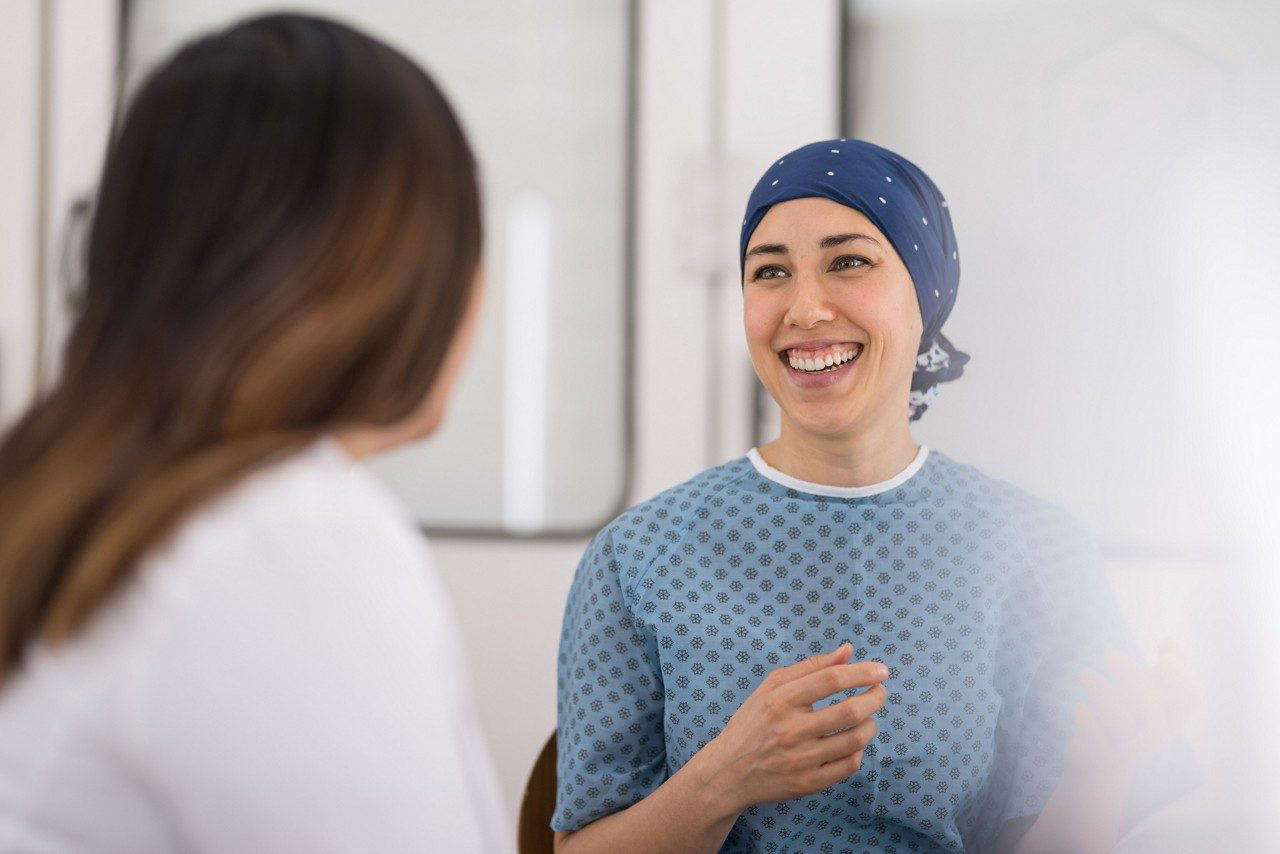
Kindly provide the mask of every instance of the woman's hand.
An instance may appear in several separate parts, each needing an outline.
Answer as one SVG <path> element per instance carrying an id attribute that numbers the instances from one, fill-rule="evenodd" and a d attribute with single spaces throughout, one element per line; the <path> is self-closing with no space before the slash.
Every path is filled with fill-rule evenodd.
<path id="1" fill-rule="evenodd" d="M 1029 854 L 1067 851 L 1084 853 L 1113 851 L 1121 832 L 1123 808 L 1140 761 L 1180 736 L 1187 710 L 1186 701 L 1196 693 L 1188 690 L 1177 652 L 1167 643 L 1154 667 L 1146 667 L 1113 649 L 1107 651 L 1098 666 L 1083 668 L 1078 676 L 1087 698 L 1071 707 L 1077 729 L 1067 746 L 1067 771 L 1058 788 L 1028 830 L 1014 828 L 1015 822 L 1008 822 L 995 850 Z"/>
<path id="2" fill-rule="evenodd" d="M 726 810 L 735 814 L 754 804 L 786 800 L 819 791 L 855 773 L 861 766 L 864 749 L 878 731 L 872 715 L 885 705 L 886 692 L 881 682 L 889 675 L 886 666 L 877 662 L 848 663 L 854 650 L 848 642 L 835 650 L 771 672 L 735 713 L 722 732 L 696 755 L 703 778 L 723 796 Z M 872 686 L 868 690 L 815 712 L 812 707 L 817 701 L 858 686 Z"/>
<path id="3" fill-rule="evenodd" d="M 1077 729 L 1067 751 L 1068 767 L 1076 774 L 1095 777 L 1111 775 L 1124 780 L 1135 765 L 1179 736 L 1187 715 L 1185 676 L 1178 662 L 1180 657 L 1171 644 L 1165 643 L 1155 666 L 1147 667 L 1113 649 L 1106 650 L 1101 668 L 1083 668 L 1078 676 L 1087 693 L 1087 702 L 1077 702 L 1071 710 Z"/>

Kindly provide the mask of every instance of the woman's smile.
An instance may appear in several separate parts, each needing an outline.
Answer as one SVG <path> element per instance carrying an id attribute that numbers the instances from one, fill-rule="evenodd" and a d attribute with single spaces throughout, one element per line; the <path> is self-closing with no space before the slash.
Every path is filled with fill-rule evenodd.
<path id="1" fill-rule="evenodd" d="M 791 383 L 800 388 L 812 389 L 832 386 L 853 372 L 856 363 L 864 348 L 863 343 L 850 341 L 843 342 L 813 341 L 800 343 L 780 349 L 777 355 L 785 367 L 784 372 Z"/>

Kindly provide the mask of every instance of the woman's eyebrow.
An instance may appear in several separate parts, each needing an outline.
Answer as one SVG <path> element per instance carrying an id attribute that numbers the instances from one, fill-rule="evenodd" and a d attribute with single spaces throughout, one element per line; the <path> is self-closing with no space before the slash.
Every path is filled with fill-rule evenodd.
<path id="1" fill-rule="evenodd" d="M 879 242 L 870 236 L 858 233 L 848 233 L 828 236 L 820 241 L 819 248 L 826 249 L 855 240 L 864 240 L 869 241 L 879 246 Z"/>
<path id="2" fill-rule="evenodd" d="M 879 242 L 870 236 L 858 233 L 846 233 L 824 237 L 819 244 L 820 249 L 827 249 L 848 242 L 856 240 L 865 240 L 880 246 Z M 788 250 L 785 244 L 776 243 L 758 244 L 746 252 L 747 256 L 768 254 L 772 255 L 781 254 L 787 254 Z"/>
<path id="3" fill-rule="evenodd" d="M 787 245 L 774 243 L 775 244 L 760 244 L 748 250 L 746 254 L 747 256 L 763 254 L 787 254 Z"/>

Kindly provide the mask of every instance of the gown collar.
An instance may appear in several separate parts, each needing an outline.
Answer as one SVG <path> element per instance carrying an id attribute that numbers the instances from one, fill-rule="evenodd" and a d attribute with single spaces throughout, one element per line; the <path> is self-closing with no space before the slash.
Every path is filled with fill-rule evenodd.
<path id="1" fill-rule="evenodd" d="M 853 498 L 873 496 L 900 486 L 916 474 L 923 466 L 929 453 L 928 447 L 922 443 L 916 456 L 901 472 L 887 480 L 864 486 L 845 487 L 809 482 L 788 475 L 770 466 L 762 457 L 757 448 L 753 448 L 745 455 L 760 475 L 787 488 L 807 493 L 838 498 Z"/>

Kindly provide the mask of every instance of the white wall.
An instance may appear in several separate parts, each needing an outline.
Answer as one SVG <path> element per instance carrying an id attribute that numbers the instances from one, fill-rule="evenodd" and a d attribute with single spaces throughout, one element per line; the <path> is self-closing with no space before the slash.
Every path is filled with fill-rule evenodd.
<path id="1" fill-rule="evenodd" d="M 83 283 L 79 273 L 88 226 L 88 211 L 98 182 L 112 118 L 115 94 L 117 4 L 111 0 L 42 0 L 46 10 L 47 48 L 43 86 L 46 101 L 42 153 L 44 159 L 42 251 L 44 255 L 41 341 L 43 349 L 39 356 L 39 388 L 48 388 L 60 371 L 62 348 L 74 320 L 77 290 Z M 81 206 L 81 216 L 72 216 L 75 205 Z"/>
<path id="2" fill-rule="evenodd" d="M 40 58 L 40 0 L 14 0 L 6 5 L 0 33 L 0 122 L 0 424 L 7 423 L 25 407 L 34 385 L 37 319 L 38 229 Z"/>
<path id="3" fill-rule="evenodd" d="M 24 409 L 40 384 L 55 375 L 62 340 L 69 325 L 62 274 L 66 257 L 68 212 L 75 201 L 88 198 L 96 184 L 111 119 L 114 84 L 116 3 L 106 0 L 14 0 L 6 5 L 0 35 L 0 156 L 0 424 L 7 423 Z"/>

